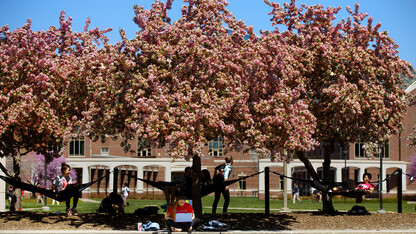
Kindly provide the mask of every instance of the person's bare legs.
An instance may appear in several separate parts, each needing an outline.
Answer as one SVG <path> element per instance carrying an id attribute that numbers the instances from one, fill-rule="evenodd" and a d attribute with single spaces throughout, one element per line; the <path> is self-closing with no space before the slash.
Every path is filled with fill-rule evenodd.
<path id="1" fill-rule="evenodd" d="M 173 204 L 175 200 L 175 196 L 177 188 L 176 186 L 167 186 L 169 187 L 165 187 L 164 191 L 166 202 L 169 205 Z"/>
<path id="2" fill-rule="evenodd" d="M 170 191 L 169 187 L 165 187 L 164 190 L 165 200 L 166 198 L 166 204 L 170 205 L 168 204 L 170 204 L 169 201 L 170 203 L 169 191 L 170 193 L 169 189 Z"/>
<path id="3" fill-rule="evenodd" d="M 182 232 L 182 229 L 174 227 L 171 227 L 171 231 L 174 232 Z"/>
<path id="4" fill-rule="evenodd" d="M 171 188 L 170 195 L 171 203 L 169 204 L 173 204 L 175 202 L 175 198 L 176 192 L 178 189 L 176 186 L 172 186 Z"/>

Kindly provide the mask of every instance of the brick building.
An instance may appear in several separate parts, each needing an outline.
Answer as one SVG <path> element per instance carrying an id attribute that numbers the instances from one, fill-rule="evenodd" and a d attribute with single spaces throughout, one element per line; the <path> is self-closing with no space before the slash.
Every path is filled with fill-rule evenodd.
<path id="1" fill-rule="evenodd" d="M 170 181 L 175 178 L 182 175 L 185 167 L 192 165 L 192 161 L 178 160 L 173 161 L 163 149 L 140 147 L 138 142 L 130 142 L 135 153 L 125 153 L 120 146 L 120 142 L 109 139 L 103 143 L 99 141 L 93 143 L 89 138 L 73 140 L 64 154 L 71 166 L 77 170 L 79 180 L 84 183 L 97 178 L 112 170 L 116 167 L 122 172 L 118 179 L 118 186 L 121 190 L 121 184 L 127 182 L 131 190 L 136 196 L 155 195 L 162 194 L 161 191 L 140 181 L 125 175 L 131 175 L 154 181 Z M 378 180 L 380 164 L 379 158 L 371 159 L 367 158 L 362 148 L 363 143 L 352 143 L 348 150 L 338 146 L 331 158 L 331 181 L 341 181 L 345 177 L 359 182 L 363 173 L 367 171 L 373 174 L 373 181 Z M 399 135 L 392 136 L 382 149 L 383 163 L 382 178 L 400 168 L 404 171 L 409 170 L 409 165 L 415 153 L 415 148 L 409 148 L 406 139 L 411 133 L 415 124 L 416 108 L 413 106 L 409 108 L 403 121 L 404 131 Z M 272 172 L 284 173 L 284 167 L 283 162 L 272 162 L 268 159 L 259 159 L 255 151 L 245 152 L 232 152 L 226 153 L 234 157 L 234 163 L 231 178 L 237 178 L 255 173 L 269 167 Z M 264 175 L 260 175 L 248 178 L 230 186 L 232 196 L 264 196 Z M 210 142 L 202 152 L 202 169 L 207 169 L 212 173 L 215 167 L 224 162 L 224 151 L 220 138 Z M 106 179 L 84 191 L 84 196 L 104 196 L 113 190 L 113 176 Z M 304 179 L 310 179 L 302 163 L 297 158 L 287 164 L 287 175 Z M 271 173 L 270 186 L 272 196 L 282 196 L 283 184 L 278 175 Z M 312 152 L 307 152 L 312 164 L 317 171 L 321 173 L 322 161 L 322 149 L 318 148 Z M 404 194 L 411 194 L 416 192 L 416 184 L 403 183 Z M 416 85 L 413 79 L 406 88 L 406 92 L 414 94 Z M 387 191 L 387 182 L 383 182 L 383 194 L 395 194 L 395 191 Z M 291 180 L 287 185 L 288 193 L 291 193 Z M 312 189 L 305 187 L 305 193 L 310 193 Z M 402 181 L 407 181 L 405 174 Z"/>

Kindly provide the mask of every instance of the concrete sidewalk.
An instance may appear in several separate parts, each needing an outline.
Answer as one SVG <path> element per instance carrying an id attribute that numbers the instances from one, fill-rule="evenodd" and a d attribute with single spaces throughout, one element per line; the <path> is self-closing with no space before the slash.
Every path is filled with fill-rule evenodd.
<path id="1" fill-rule="evenodd" d="M 231 230 L 223 232 L 203 232 L 195 231 L 191 233 L 196 234 L 204 234 L 208 233 L 213 234 L 227 233 L 238 234 L 258 233 L 261 234 L 276 233 L 285 234 L 295 234 L 297 233 L 302 234 L 306 233 L 319 234 L 354 234 L 367 233 L 390 234 L 390 233 L 397 234 L 402 234 L 416 233 L 416 228 L 411 230 L 286 230 L 282 231 L 276 230 L 249 230 L 247 231 Z M 0 232 L 0 234 L 61 234 L 65 233 L 70 234 L 134 234 L 141 233 L 137 231 L 125 230 L 115 230 L 111 231 L 105 230 L 100 231 L 96 230 L 20 230 L 4 230 Z M 158 231 L 154 232 L 148 231 L 150 232 L 140 232 L 143 233 L 170 233 L 167 231 Z M 189 233 L 187 232 L 176 232 L 179 233 Z"/>

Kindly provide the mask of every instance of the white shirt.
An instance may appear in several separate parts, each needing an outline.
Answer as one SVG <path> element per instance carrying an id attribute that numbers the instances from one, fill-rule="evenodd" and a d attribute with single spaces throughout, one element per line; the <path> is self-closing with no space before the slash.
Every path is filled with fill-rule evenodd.
<path id="1" fill-rule="evenodd" d="M 126 186 L 122 188 L 123 196 L 126 197 L 128 196 L 129 192 L 129 190 L 127 186 Z"/>

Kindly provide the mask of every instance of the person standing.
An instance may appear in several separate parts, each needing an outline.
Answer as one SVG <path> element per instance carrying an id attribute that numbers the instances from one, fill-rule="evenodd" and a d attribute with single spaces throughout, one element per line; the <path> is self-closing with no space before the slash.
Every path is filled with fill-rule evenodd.
<path id="1" fill-rule="evenodd" d="M 73 181 L 69 174 L 71 169 L 69 165 L 65 163 L 62 163 L 61 168 L 61 172 L 62 174 L 56 177 L 53 182 L 52 188 L 53 192 L 59 193 L 61 191 L 65 190 L 66 187 L 70 184 L 75 184 L 75 181 Z M 65 201 L 66 205 L 66 215 L 69 216 L 74 215 L 78 215 L 77 210 L 77 204 L 79 199 L 79 195 L 77 192 L 73 198 L 73 206 L 71 210 L 70 207 L 70 198 L 69 198 Z"/>
<path id="2" fill-rule="evenodd" d="M 225 163 L 218 166 L 215 169 L 213 180 L 215 188 L 215 197 L 212 208 L 212 213 L 215 214 L 216 212 L 217 206 L 220 199 L 221 195 L 222 194 L 224 198 L 223 213 L 227 213 L 228 207 L 230 200 L 230 196 L 229 187 L 224 185 L 224 182 L 228 180 L 230 176 L 232 169 L 233 160 L 232 156 L 226 156 L 225 159 Z"/>
<path id="3" fill-rule="evenodd" d="M 300 190 L 297 184 L 295 183 L 294 182 L 293 195 L 293 199 L 292 197 L 293 203 L 294 205 L 296 202 L 297 199 L 301 204 L 302 202 L 299 196 L 300 194 Z"/>
<path id="4" fill-rule="evenodd" d="M 124 187 L 122 189 L 122 194 L 124 206 L 128 206 L 130 204 L 127 202 L 127 198 L 129 197 L 129 191 L 128 184 L 126 183 L 124 183 Z"/>

